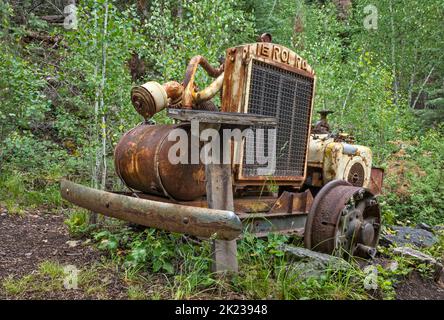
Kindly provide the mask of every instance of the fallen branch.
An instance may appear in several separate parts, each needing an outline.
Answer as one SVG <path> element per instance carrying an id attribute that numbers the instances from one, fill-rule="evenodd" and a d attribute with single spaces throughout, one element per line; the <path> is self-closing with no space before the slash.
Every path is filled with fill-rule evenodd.
<path id="1" fill-rule="evenodd" d="M 63 43 L 63 36 L 58 34 L 56 35 L 50 35 L 45 33 L 39 32 L 28 31 L 26 35 L 22 37 L 22 41 L 25 43 L 29 43 L 35 41 L 37 41 L 45 43 L 54 47 L 58 47 L 58 46 L 62 47 L 67 48 L 66 44 Z"/>
<path id="2" fill-rule="evenodd" d="M 40 19 L 45 21 L 49 23 L 63 23 L 65 16 L 63 15 L 47 15 L 45 16 L 41 16 L 39 17 Z"/>

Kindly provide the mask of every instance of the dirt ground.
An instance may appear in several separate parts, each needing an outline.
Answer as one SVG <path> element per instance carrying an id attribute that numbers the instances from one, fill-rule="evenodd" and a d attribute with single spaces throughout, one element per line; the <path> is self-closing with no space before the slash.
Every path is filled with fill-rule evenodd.
<path id="1" fill-rule="evenodd" d="M 444 300 L 444 288 L 440 286 L 435 282 L 431 279 L 424 279 L 418 272 L 414 271 L 409 275 L 407 280 L 401 283 L 396 286 L 397 299 L 402 300 Z"/>
<path id="2" fill-rule="evenodd" d="M 45 261 L 57 262 L 62 266 L 72 265 L 79 269 L 86 269 L 100 262 L 101 258 L 100 252 L 90 245 L 83 245 L 81 241 L 71 242 L 77 240 L 71 238 L 64 223 L 64 215 L 44 214 L 37 211 L 31 214 L 27 214 L 23 216 L 2 214 L 0 218 L 0 282 L 9 277 L 16 279 L 34 273 L 38 268 L 39 264 Z M 93 299 L 98 297 L 93 293 L 87 293 L 82 290 L 60 290 L 56 292 L 45 292 L 44 297 L 34 293 L 30 296 L 46 299 Z M 117 273 L 107 272 L 106 293 L 100 296 L 112 299 L 124 298 L 121 293 L 126 293 L 125 287 Z M 5 299 L 5 293 L 0 290 L 0 299 Z M 30 295 L 20 296 L 20 299 L 26 299 Z"/>
<path id="3" fill-rule="evenodd" d="M 64 223 L 65 215 L 46 214 L 36 211 L 23 216 L 0 214 L 0 282 L 9 277 L 18 278 L 31 274 L 37 270 L 40 263 L 44 261 L 52 261 L 64 266 L 73 265 L 80 269 L 84 269 L 96 265 L 101 261 L 101 253 L 90 244 L 85 244 L 81 241 L 73 242 L 77 240 L 71 238 Z M 47 292 L 42 296 L 36 296 L 43 299 L 93 299 L 97 298 L 114 299 L 127 299 L 127 286 L 117 271 L 107 270 L 106 275 L 107 281 L 104 292 L 100 295 L 79 290 L 61 290 L 54 292 Z M 423 279 L 418 272 L 412 272 L 407 279 L 396 286 L 397 298 L 401 300 L 416 299 L 425 300 L 444 299 L 444 289 L 432 280 Z M 22 299 L 35 298 L 35 293 L 19 297 Z M 0 289 L 0 299 L 9 298 Z"/>
<path id="4" fill-rule="evenodd" d="M 88 264 L 92 261 L 100 258 L 99 253 L 91 246 L 86 246 L 78 245 L 72 248 L 67 242 L 71 240 L 67 230 L 63 223 L 64 217 L 60 215 L 42 215 L 37 213 L 22 217 L 5 215 L 0 217 L 0 255 L 1 259 L 0 272 L 0 279 L 9 275 L 20 276 L 27 274 L 34 270 L 39 263 L 46 260 L 55 260 L 62 264 L 83 265 Z"/>

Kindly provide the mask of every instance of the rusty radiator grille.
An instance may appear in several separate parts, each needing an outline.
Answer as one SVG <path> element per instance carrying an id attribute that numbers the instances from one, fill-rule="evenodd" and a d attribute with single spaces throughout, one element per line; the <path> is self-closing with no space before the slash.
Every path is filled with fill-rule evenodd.
<path id="1" fill-rule="evenodd" d="M 278 122 L 276 134 L 276 163 L 275 170 L 272 176 L 283 180 L 303 176 L 305 167 L 307 140 L 314 83 L 314 79 L 297 73 L 285 70 L 257 60 L 253 60 L 252 65 L 247 112 L 260 115 L 275 116 Z M 253 156 L 254 149 L 244 147 L 244 154 L 241 172 L 241 178 L 251 178 L 258 175 L 258 168 L 266 166 L 257 163 L 247 164 L 246 159 Z M 267 127 L 256 127 L 253 129 L 263 128 L 265 133 L 261 142 L 256 140 L 255 145 L 264 144 L 265 156 L 267 155 L 268 145 Z"/>

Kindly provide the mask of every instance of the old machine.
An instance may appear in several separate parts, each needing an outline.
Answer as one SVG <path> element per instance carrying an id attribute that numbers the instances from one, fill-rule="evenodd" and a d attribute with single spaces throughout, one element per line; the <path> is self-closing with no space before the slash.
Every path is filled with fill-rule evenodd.
<path id="1" fill-rule="evenodd" d="M 303 236 L 306 248 L 325 253 L 347 256 L 374 257 L 381 226 L 380 210 L 376 196 L 381 192 L 383 171 L 372 167 L 372 153 L 370 149 L 353 143 L 353 138 L 345 134 L 332 132 L 327 121 L 328 111 L 320 111 L 321 118 L 315 125 L 311 125 L 316 76 L 314 71 L 307 62 L 292 50 L 271 42 L 270 34 L 263 34 L 258 42 L 229 48 L 220 66 L 214 68 L 202 55 L 191 58 L 182 83 L 172 81 L 162 84 L 153 81 L 133 88 L 131 94 L 132 104 L 145 121 L 123 135 L 115 150 L 115 170 L 130 192 L 111 192 L 93 189 L 65 180 L 61 181 L 61 193 L 64 199 L 94 212 L 150 227 L 211 239 L 214 244 L 215 270 L 237 270 L 236 241 L 247 232 L 261 237 L 271 233 Z M 221 134 L 224 129 L 234 133 L 227 144 L 215 144 L 227 161 L 204 161 L 200 155 L 211 139 L 201 137 L 206 128 Z M 249 135 L 239 134 L 247 131 L 256 138 L 256 148 L 267 146 L 273 171 L 259 170 L 264 166 L 253 161 L 257 152 L 245 143 Z M 199 65 L 214 81 L 201 91 L 194 81 Z M 150 119 L 164 108 L 174 124 L 154 124 Z M 179 150 L 176 144 L 181 135 L 176 132 L 185 133 L 185 147 Z M 182 157 L 183 162 L 171 161 L 171 155 Z M 193 149 L 198 152 L 197 161 L 192 162 Z M 220 108 L 214 101 L 220 99 Z"/>

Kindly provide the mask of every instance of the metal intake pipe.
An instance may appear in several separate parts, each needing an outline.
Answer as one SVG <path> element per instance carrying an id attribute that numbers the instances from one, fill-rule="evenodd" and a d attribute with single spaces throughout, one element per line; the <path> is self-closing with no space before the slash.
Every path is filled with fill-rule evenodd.
<path id="1" fill-rule="evenodd" d="M 210 99 L 219 91 L 222 86 L 223 80 L 223 72 L 224 66 L 222 65 L 218 68 L 213 67 L 209 63 L 204 57 L 200 56 L 195 56 L 189 62 L 185 76 L 184 83 L 184 91 L 182 103 L 184 108 L 191 109 L 194 103 L 205 101 Z M 199 92 L 195 92 L 195 87 L 194 82 L 195 78 L 195 74 L 199 65 L 206 71 L 208 75 L 214 78 L 218 77 L 210 86 Z"/>
<path id="2" fill-rule="evenodd" d="M 167 107 L 173 107 L 182 104 L 182 108 L 190 109 L 198 105 L 213 98 L 222 87 L 224 78 L 223 65 L 218 68 L 211 66 L 205 58 L 201 56 L 196 56 L 191 59 L 187 69 L 183 85 L 175 81 L 166 82 L 162 85 L 155 81 L 151 81 L 139 86 L 134 87 L 131 91 L 131 97 L 132 103 L 138 113 L 146 119 L 150 118 L 155 114 Z M 196 93 L 194 81 L 195 74 L 199 65 L 212 77 L 217 78 L 208 87 Z"/>
<path id="3" fill-rule="evenodd" d="M 168 82 L 162 85 L 155 81 L 151 81 L 139 86 L 133 87 L 131 91 L 131 97 L 132 103 L 138 113 L 146 119 L 150 118 L 155 114 L 161 111 L 169 105 L 174 105 L 179 103 L 182 97 L 183 91 L 183 87 L 180 83 L 173 81 Z"/>

